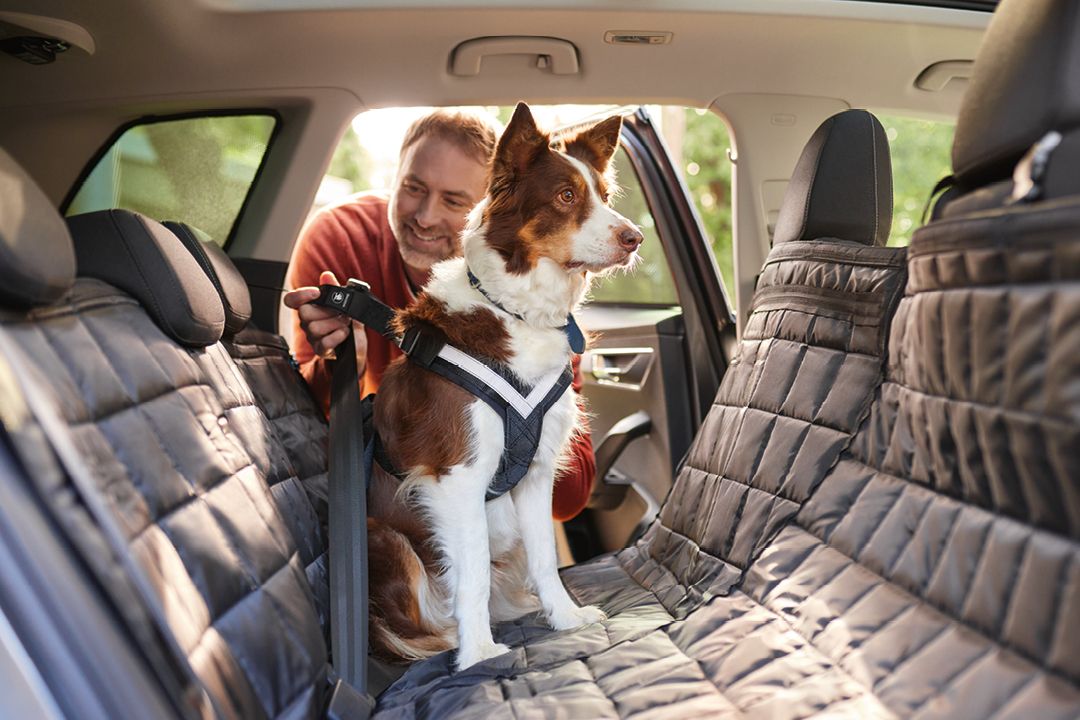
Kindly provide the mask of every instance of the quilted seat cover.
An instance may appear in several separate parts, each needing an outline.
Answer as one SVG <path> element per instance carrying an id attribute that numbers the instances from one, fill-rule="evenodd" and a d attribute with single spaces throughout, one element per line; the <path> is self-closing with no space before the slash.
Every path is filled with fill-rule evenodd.
<path id="1" fill-rule="evenodd" d="M 204 348 L 184 348 L 166 336 L 134 298 L 99 280 L 81 279 L 57 303 L 5 318 L 4 329 L 34 362 L 77 446 L 127 539 L 129 550 L 156 592 L 168 626 L 205 699 L 201 711 L 242 718 L 314 718 L 322 712 L 327 686 L 327 652 L 316 593 L 325 564 L 318 521 L 289 453 L 231 356 L 219 342 Z M 94 563 L 98 578 L 115 586 L 124 584 L 95 523 L 88 518 L 33 424 L 11 434 L 25 455 L 39 457 L 32 479 L 70 536 Z M 138 599 L 121 608 L 143 649 L 161 653 L 151 621 Z"/>
<path id="2" fill-rule="evenodd" d="M 550 633 L 533 617 L 499 628 L 498 639 L 515 647 L 513 653 L 457 674 L 450 673 L 447 655 L 414 666 L 380 698 L 379 717 L 630 717 L 797 716 L 808 713 L 776 690 L 810 680 L 820 683 L 813 696 L 822 709 L 861 696 L 859 685 L 818 653 L 778 615 L 739 589 L 760 554 L 768 549 L 837 464 L 869 411 L 884 376 L 885 330 L 904 288 L 904 251 L 835 240 L 787 242 L 773 249 L 760 277 L 754 306 L 742 342 L 659 518 L 639 542 L 620 553 L 567 569 L 562 577 L 579 602 L 598 602 L 610 615 L 603 624 L 563 633 Z M 871 695 L 862 706 L 881 708 Z"/>

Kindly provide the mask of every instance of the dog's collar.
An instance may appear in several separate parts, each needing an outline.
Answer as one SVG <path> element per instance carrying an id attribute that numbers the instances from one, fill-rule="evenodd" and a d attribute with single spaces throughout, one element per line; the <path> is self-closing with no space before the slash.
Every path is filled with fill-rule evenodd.
<path id="1" fill-rule="evenodd" d="M 571 349 L 574 353 L 581 354 L 585 348 L 585 338 L 572 313 L 566 316 L 566 324 L 558 327 L 566 336 Z M 480 281 L 470 269 L 466 268 L 470 286 L 478 291 L 490 302 L 503 312 L 525 322 L 525 318 L 520 314 L 510 311 L 486 292 L 481 285 Z"/>

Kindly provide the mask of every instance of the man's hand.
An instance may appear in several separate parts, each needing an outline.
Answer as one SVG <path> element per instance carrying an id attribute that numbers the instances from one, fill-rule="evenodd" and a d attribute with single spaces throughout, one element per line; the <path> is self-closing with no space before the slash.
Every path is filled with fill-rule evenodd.
<path id="1" fill-rule="evenodd" d="M 334 349 L 344 340 L 351 327 L 355 325 L 354 339 L 358 364 L 358 371 L 362 373 L 366 364 L 367 339 L 362 326 L 335 310 L 312 304 L 320 295 L 320 288 L 308 286 L 296 289 L 285 294 L 283 300 L 286 306 L 298 311 L 301 327 L 309 343 L 316 355 L 325 358 L 332 358 Z M 340 285 L 334 274 L 325 270 L 319 277 L 319 284 Z"/>

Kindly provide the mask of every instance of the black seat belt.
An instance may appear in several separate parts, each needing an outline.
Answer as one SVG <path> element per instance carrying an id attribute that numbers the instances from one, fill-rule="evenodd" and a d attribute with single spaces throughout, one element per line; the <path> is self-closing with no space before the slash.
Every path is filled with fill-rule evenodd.
<path id="1" fill-rule="evenodd" d="M 374 699 L 367 692 L 368 618 L 368 551 L 365 467 L 363 461 L 364 440 L 354 336 L 351 328 L 345 339 L 337 348 L 331 387 L 328 500 L 331 648 L 333 664 L 339 676 L 329 705 L 328 716 L 333 720 L 369 717 L 374 708 Z M 347 311 L 354 298 L 366 294 L 346 292 L 340 288 L 335 292 L 332 288 L 325 289 L 318 303 L 338 310 Z M 388 328 L 392 312 L 387 309 L 383 325 Z"/>

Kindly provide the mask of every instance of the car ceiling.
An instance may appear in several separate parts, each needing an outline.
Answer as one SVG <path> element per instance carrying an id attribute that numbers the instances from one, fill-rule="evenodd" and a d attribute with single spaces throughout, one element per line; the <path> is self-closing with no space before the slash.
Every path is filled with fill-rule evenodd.
<path id="1" fill-rule="evenodd" d="M 812 126 L 839 107 L 861 107 L 940 118 L 954 117 L 965 83 L 949 81 L 936 91 L 917 89 L 914 79 L 934 62 L 973 60 L 990 15 L 986 12 L 855 0 L 579 0 L 471 0 L 467 2 L 420 0 L 312 0 L 4 0 L 0 10 L 0 39 L 42 23 L 61 28 L 77 45 L 46 65 L 31 65 L 0 54 L 0 143 L 20 161 L 58 205 L 88 160 L 118 126 L 145 115 L 257 106 L 279 111 L 296 133 L 281 142 L 291 143 L 262 198 L 254 200 L 237 246 L 265 257 L 286 257 L 336 140 L 351 116 L 367 108 L 406 105 L 509 104 L 521 99 L 536 103 L 654 103 L 712 107 L 728 117 L 737 138 L 777 113 L 801 112 L 807 122 L 784 143 L 763 133 L 763 148 L 742 173 L 755 189 L 768 178 L 785 177 Z M 536 68 L 536 56 L 509 55 L 485 59 L 477 77 L 452 76 L 450 56 L 466 40 L 509 36 L 558 38 L 574 44 L 580 72 L 561 76 Z M 671 42 L 659 45 L 613 45 L 604 41 L 608 31 L 670 32 Z M 788 98 L 781 105 L 761 98 Z"/>
<path id="2" fill-rule="evenodd" d="M 932 62 L 973 58 L 988 13 L 847 0 L 775 0 L 691 2 L 584 2 L 565 9 L 554 3 L 471 2 L 468 8 L 427 1 L 428 7 L 385 8 L 369 2 L 353 7 L 323 8 L 346 3 L 297 0 L 126 0 L 95 4 L 77 0 L 5 0 L 6 10 L 69 21 L 85 29 L 93 39 L 94 55 L 73 48 L 50 65 L 34 66 L 0 55 L 0 107 L 66 105 L 252 89 L 333 87 L 347 90 L 367 107 L 414 104 L 509 103 L 525 93 L 532 102 L 659 102 L 704 106 L 720 95 L 746 92 L 840 97 L 855 106 L 905 108 L 918 113 L 951 115 L 956 110 L 956 94 L 917 91 L 911 81 Z M 479 77 L 459 78 L 448 74 L 448 58 L 457 44 L 472 38 L 517 35 L 563 38 L 578 47 L 580 75 L 560 76 L 538 70 L 523 55 L 487 62 Z M 673 40 L 667 45 L 617 46 L 604 42 L 605 31 L 670 31 Z"/>

